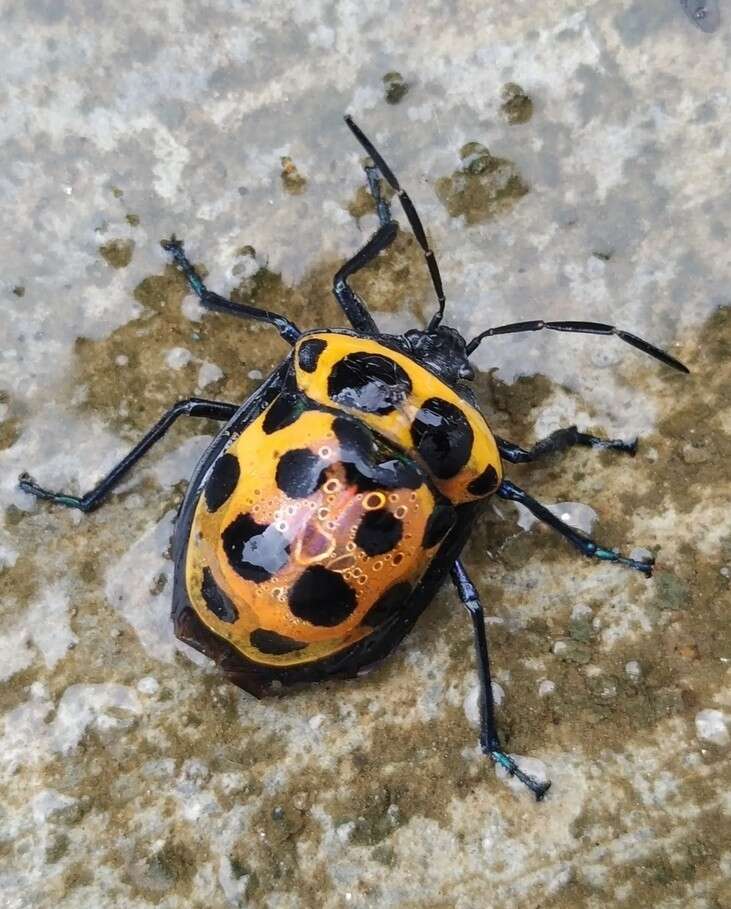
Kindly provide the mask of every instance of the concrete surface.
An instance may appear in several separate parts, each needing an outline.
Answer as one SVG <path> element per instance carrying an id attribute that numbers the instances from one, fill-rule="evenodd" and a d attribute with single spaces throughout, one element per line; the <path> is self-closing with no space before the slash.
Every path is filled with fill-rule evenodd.
<path id="1" fill-rule="evenodd" d="M 82 0 L 30 0 L 3 9 L 0 175 L 3 316 L 0 323 L 0 901 L 1 909 L 395 907 L 442 909 L 594 907 L 731 908 L 729 795 L 731 498 L 731 317 L 729 313 L 729 8 L 714 32 L 694 27 L 679 1 L 350 3 L 89 3 Z M 509 472 L 511 477 L 613 546 L 656 551 L 659 565 L 652 581 L 611 565 L 592 565 L 504 502 L 486 511 L 464 556 L 485 599 L 507 748 L 554 780 L 542 805 L 498 776 L 477 749 L 470 626 L 450 589 L 442 592 L 408 640 L 381 668 L 359 682 L 326 685 L 261 704 L 230 685 L 173 638 L 169 618 L 171 524 L 189 472 L 215 427 L 193 421 L 177 426 L 102 510 L 88 517 L 36 502 L 16 489 L 21 469 L 54 488 L 87 489 L 175 399 L 194 394 L 241 401 L 283 354 L 284 344 L 267 328 L 202 314 L 158 245 L 175 230 L 216 289 L 285 312 L 303 327 L 343 323 L 328 292 L 333 271 L 374 229 L 364 194 L 360 152 L 340 119 L 350 110 L 379 145 L 415 199 L 439 256 L 448 296 L 448 321 L 466 333 L 521 318 L 580 318 L 612 322 L 665 346 L 693 369 L 690 378 L 674 373 L 612 338 L 534 335 L 486 341 L 476 356 L 480 404 L 500 434 L 527 443 L 564 424 L 642 440 L 635 459 L 581 450 Z M 421 324 L 435 305 L 421 258 L 406 230 L 394 249 L 357 282 L 385 330 Z"/>

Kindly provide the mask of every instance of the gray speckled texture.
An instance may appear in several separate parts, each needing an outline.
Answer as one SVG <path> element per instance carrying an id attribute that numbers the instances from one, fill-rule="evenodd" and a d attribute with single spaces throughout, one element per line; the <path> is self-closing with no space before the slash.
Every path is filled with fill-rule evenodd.
<path id="1" fill-rule="evenodd" d="M 1 64 L 0 183 L 2 287 L 0 354 L 0 901 L 1 909 L 399 907 L 436 909 L 633 907 L 731 908 L 730 688 L 731 319 L 729 315 L 729 10 L 712 35 L 692 26 L 679 2 L 353 3 L 125 3 L 31 0 L 4 8 Z M 284 346 L 269 329 L 202 314 L 159 248 L 159 239 L 177 231 L 215 289 L 285 311 L 305 328 L 339 320 L 327 287 L 333 271 L 372 231 L 375 217 L 362 206 L 361 155 L 340 117 L 353 112 L 409 188 L 437 250 L 447 289 L 449 321 L 468 335 L 492 324 L 528 318 L 582 318 L 613 322 L 667 347 L 693 367 L 691 378 L 676 375 L 614 340 L 542 334 L 486 342 L 475 357 L 479 401 L 501 435 L 526 443 L 564 424 L 643 439 L 634 460 L 579 450 L 510 475 L 614 547 L 646 546 L 659 554 L 655 580 L 587 562 L 505 503 L 488 510 L 464 555 L 488 608 L 501 718 L 509 749 L 555 783 L 541 806 L 497 775 L 477 750 L 471 633 L 452 592 L 444 590 L 402 648 L 369 677 L 261 703 L 222 682 L 205 661 L 174 641 L 169 621 L 169 534 L 184 483 L 213 426 L 179 425 L 101 511 L 88 517 L 36 503 L 16 488 L 23 468 L 49 486 L 79 491 L 95 481 L 174 400 L 194 393 L 240 401 L 281 356 Z M 357 284 L 386 330 L 400 330 L 431 313 L 433 300 L 418 253 L 408 235 Z M 491 184 L 463 178 L 459 151 L 468 142 L 482 142 L 501 163 Z M 533 102 L 513 124 L 503 108 L 505 83 L 517 83 Z M 397 103 L 387 103 L 383 75 L 399 71 L 409 88 Z M 451 217 L 435 187 L 444 179 L 469 210 Z"/>

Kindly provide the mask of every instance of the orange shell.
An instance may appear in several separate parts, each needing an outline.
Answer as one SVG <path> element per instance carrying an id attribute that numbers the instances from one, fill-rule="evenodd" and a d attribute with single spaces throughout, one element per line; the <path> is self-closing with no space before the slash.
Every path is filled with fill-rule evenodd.
<path id="1" fill-rule="evenodd" d="M 392 616 L 424 572 L 451 524 L 451 506 L 444 502 L 421 470 L 351 419 L 318 410 L 305 410 L 290 424 L 266 433 L 264 426 L 268 411 L 257 418 L 241 435 L 214 464 L 193 518 L 186 564 L 186 583 L 191 605 L 204 624 L 249 659 L 272 666 L 290 666 L 322 659 L 369 635 L 379 623 Z M 408 486 L 367 484 L 365 490 L 353 481 L 353 457 L 336 435 L 337 422 L 371 440 L 376 449 L 373 459 L 387 466 L 395 464 L 412 479 Z M 283 468 L 293 457 L 308 466 L 315 462 L 317 488 L 302 495 L 307 470 L 295 470 L 289 476 Z M 215 470 L 223 462 L 228 473 L 225 501 L 221 502 Z M 425 541 L 430 517 L 441 513 L 444 532 Z M 293 607 L 292 590 L 306 590 L 308 597 Z"/>

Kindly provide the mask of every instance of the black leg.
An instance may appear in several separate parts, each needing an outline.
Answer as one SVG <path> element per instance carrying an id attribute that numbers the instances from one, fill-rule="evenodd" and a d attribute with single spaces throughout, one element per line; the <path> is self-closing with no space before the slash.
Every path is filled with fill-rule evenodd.
<path id="1" fill-rule="evenodd" d="M 468 575 L 461 560 L 457 560 L 451 570 L 452 579 L 459 596 L 470 615 L 473 625 L 477 665 L 480 687 L 480 744 L 483 752 L 531 789 L 537 800 L 541 800 L 550 787 L 550 782 L 539 782 L 523 772 L 511 757 L 503 751 L 497 730 L 487 643 L 483 610 L 477 592 Z"/>
<path id="2" fill-rule="evenodd" d="M 423 251 L 438 301 L 438 310 L 429 323 L 428 330 L 434 330 L 440 323 L 444 314 L 445 300 L 441 277 L 435 256 L 429 245 L 423 226 L 412 202 L 407 193 L 402 189 L 396 176 L 380 154 L 350 116 L 346 116 L 344 120 L 359 142 L 373 160 L 378 169 L 391 187 L 396 192 L 414 234 Z"/>
<path id="3" fill-rule="evenodd" d="M 669 354 L 646 341 L 630 333 L 607 324 L 581 321 L 555 321 L 547 322 L 540 320 L 529 321 L 509 324 L 489 329 L 480 333 L 468 343 L 467 348 L 468 355 L 473 353 L 484 338 L 503 334 L 538 331 L 546 329 L 554 331 L 603 335 L 613 335 L 671 367 L 685 373 L 689 372 L 687 367 Z"/>
<path id="4" fill-rule="evenodd" d="M 51 492 L 37 485 L 28 474 L 24 473 L 19 479 L 19 485 L 22 490 L 39 498 L 86 512 L 96 509 L 125 475 L 167 431 L 178 417 L 184 415 L 208 418 L 223 421 L 230 419 L 238 409 L 238 405 L 195 398 L 191 398 L 177 403 L 165 413 L 140 441 L 92 490 L 80 497 Z"/>
<path id="5" fill-rule="evenodd" d="M 529 449 L 525 449 L 498 436 L 495 437 L 502 457 L 512 463 L 523 463 L 533 461 L 549 453 L 563 451 L 570 447 L 578 445 L 627 453 L 634 456 L 637 449 L 637 439 L 627 442 L 617 439 L 604 439 L 578 431 L 576 425 L 567 428 L 556 430 L 547 437 L 537 442 Z"/>
<path id="6" fill-rule="evenodd" d="M 652 573 L 654 561 L 641 561 L 621 556 L 614 551 L 603 548 L 580 531 L 572 527 L 561 520 L 548 509 L 510 481 L 503 480 L 497 492 L 500 497 L 520 503 L 530 511 L 537 519 L 547 524 L 555 530 L 586 556 L 624 565 L 642 572 L 649 577 Z"/>
<path id="7" fill-rule="evenodd" d="M 349 277 L 364 267 L 373 260 L 395 240 L 398 230 L 398 223 L 392 219 L 389 204 L 381 195 L 380 182 L 376 168 L 367 166 L 366 173 L 370 190 L 375 202 L 380 225 L 379 229 L 359 251 L 338 270 L 333 279 L 333 292 L 349 321 L 357 331 L 374 334 L 378 332 L 378 327 L 363 302 L 347 283 Z"/>
<path id="8" fill-rule="evenodd" d="M 215 311 L 222 312 L 243 318 L 249 318 L 274 325 L 283 339 L 293 346 L 301 333 L 295 325 L 283 316 L 276 313 L 247 305 L 232 302 L 208 290 L 192 264 L 185 254 L 182 241 L 173 238 L 161 242 L 162 247 L 172 254 L 173 259 L 183 273 L 190 287 L 199 296 L 202 307 Z"/>
<path id="9" fill-rule="evenodd" d="M 388 201 L 382 196 L 381 187 L 381 182 L 378 168 L 371 165 L 366 165 L 365 168 L 367 180 L 371 194 L 375 202 L 380 225 L 383 226 L 393 221 Z"/>

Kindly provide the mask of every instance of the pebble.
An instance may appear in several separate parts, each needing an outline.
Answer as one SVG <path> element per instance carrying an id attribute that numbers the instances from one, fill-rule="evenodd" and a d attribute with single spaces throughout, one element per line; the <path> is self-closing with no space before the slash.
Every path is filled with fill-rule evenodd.
<path id="1" fill-rule="evenodd" d="M 146 676 L 139 680 L 136 687 L 140 693 L 151 696 L 157 693 L 160 687 L 158 682 L 153 676 Z"/>
<path id="2" fill-rule="evenodd" d="M 567 662 L 575 663 L 584 665 L 590 662 L 592 654 L 591 648 L 587 645 L 578 641 L 570 640 L 558 640 L 553 647 L 553 653 L 561 659 Z"/>
<path id="3" fill-rule="evenodd" d="M 686 443 L 681 450 L 681 456 L 684 462 L 688 465 L 693 465 L 705 463 L 709 458 L 708 451 L 702 447 L 697 447 L 691 443 Z"/>
<path id="4" fill-rule="evenodd" d="M 722 711 L 715 709 L 705 709 L 696 714 L 695 721 L 696 731 L 698 738 L 711 743 L 722 746 L 728 745 L 731 740 L 731 736 L 728 729 L 728 718 Z"/>
<path id="5" fill-rule="evenodd" d="M 224 373 L 218 365 L 210 362 L 206 362 L 200 367 L 197 381 L 198 387 L 202 389 L 211 384 L 220 380 L 224 377 Z"/>
<path id="6" fill-rule="evenodd" d="M 545 697 L 554 693 L 556 688 L 556 686 L 554 682 L 548 679 L 542 679 L 538 686 L 538 693 L 540 697 Z"/>
<path id="7" fill-rule="evenodd" d="M 182 347 L 176 347 L 169 349 L 165 356 L 165 362 L 168 367 L 172 369 L 179 370 L 188 364 L 192 358 L 191 352 Z"/>

